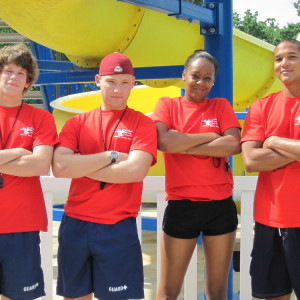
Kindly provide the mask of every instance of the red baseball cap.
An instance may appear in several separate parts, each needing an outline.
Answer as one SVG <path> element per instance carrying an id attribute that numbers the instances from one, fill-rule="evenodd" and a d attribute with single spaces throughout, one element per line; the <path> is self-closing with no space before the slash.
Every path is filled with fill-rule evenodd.
<path id="1" fill-rule="evenodd" d="M 99 70 L 99 76 L 106 75 L 127 74 L 134 76 L 134 73 L 132 64 L 130 60 L 126 55 L 116 52 L 115 52 L 104 57 L 101 62 Z"/>

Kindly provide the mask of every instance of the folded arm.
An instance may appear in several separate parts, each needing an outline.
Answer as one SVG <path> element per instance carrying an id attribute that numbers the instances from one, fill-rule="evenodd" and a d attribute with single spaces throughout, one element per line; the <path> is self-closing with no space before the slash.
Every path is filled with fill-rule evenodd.
<path id="1" fill-rule="evenodd" d="M 35 147 L 32 152 L 26 150 L 22 151 L 22 155 L 15 159 L 11 160 L 4 164 L 0 165 L 0 172 L 6 174 L 23 177 L 39 176 L 43 175 L 47 175 L 49 171 L 52 159 L 53 151 L 53 146 L 47 145 L 41 145 Z"/>
<path id="2" fill-rule="evenodd" d="M 171 153 L 181 153 L 196 146 L 210 142 L 220 137 L 217 133 L 197 133 L 193 134 L 183 133 L 173 130 L 169 130 L 166 124 L 157 121 L 156 125 L 158 136 L 158 149 L 164 152 Z"/>
<path id="3" fill-rule="evenodd" d="M 284 156 L 288 157 L 293 160 L 298 161 L 300 161 L 300 140 L 297 140 L 286 138 L 275 136 L 271 136 L 265 140 L 263 144 L 263 148 L 270 149 L 271 149 L 279 153 Z"/>
<path id="4" fill-rule="evenodd" d="M 243 159 L 247 172 L 254 172 L 271 171 L 285 166 L 294 161 L 295 160 L 282 154 L 272 149 L 263 147 L 263 142 L 259 141 L 247 141 L 242 144 L 242 151 Z"/>
<path id="5" fill-rule="evenodd" d="M 83 155 L 76 153 L 72 150 L 68 148 L 64 147 L 57 147 L 54 152 L 52 170 L 53 168 L 53 173 L 56 177 L 71 178 L 78 178 L 86 176 L 103 168 L 111 164 L 111 160 L 109 155 L 109 151 L 102 152 L 93 154 Z M 119 153 L 119 160 L 121 161 L 127 159 L 128 155 L 124 153 Z"/>
<path id="6" fill-rule="evenodd" d="M 6 149 L 0 150 L 0 166 L 1 166 L 9 162 L 17 159 L 25 155 L 33 154 L 32 153 L 32 152 L 22 148 L 14 148 L 10 149 Z"/>
<path id="7" fill-rule="evenodd" d="M 232 128 L 225 130 L 222 136 L 220 136 L 216 139 L 209 142 L 192 148 L 185 151 L 185 154 L 200 155 L 210 156 L 217 157 L 224 157 L 237 154 L 241 152 L 240 139 L 240 129 L 236 127 Z"/>
<path id="8" fill-rule="evenodd" d="M 123 183 L 138 182 L 143 180 L 147 173 L 151 165 L 153 160 L 153 156 L 149 153 L 145 151 L 139 150 L 134 150 L 129 153 L 128 159 L 120 162 L 117 164 L 112 164 L 101 169 L 97 171 L 87 175 L 86 177 L 96 180 L 111 183 Z"/>

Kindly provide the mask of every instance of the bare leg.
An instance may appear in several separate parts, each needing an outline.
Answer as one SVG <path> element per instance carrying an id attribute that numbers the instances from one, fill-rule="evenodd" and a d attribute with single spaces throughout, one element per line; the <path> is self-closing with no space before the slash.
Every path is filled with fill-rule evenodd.
<path id="1" fill-rule="evenodd" d="M 159 287 L 157 297 L 156 295 L 156 300 L 176 300 L 180 292 L 184 277 L 192 255 L 196 245 L 197 239 L 179 239 L 171 237 L 164 233 L 163 233 L 162 237 L 161 252 L 161 270 Z"/>
<path id="2" fill-rule="evenodd" d="M 74 298 L 64 298 L 64 300 L 92 300 L 93 296 L 93 294 L 90 294 L 82 297 Z"/>
<path id="3" fill-rule="evenodd" d="M 215 236 L 202 236 L 203 243 L 205 259 L 206 274 L 205 287 L 206 296 L 208 300 L 227 300 L 227 284 L 230 266 L 233 252 L 233 248 L 235 239 L 235 232 L 226 234 Z"/>
<path id="4" fill-rule="evenodd" d="M 12 300 L 10 298 L 3 296 L 1 296 L 1 300 Z"/>

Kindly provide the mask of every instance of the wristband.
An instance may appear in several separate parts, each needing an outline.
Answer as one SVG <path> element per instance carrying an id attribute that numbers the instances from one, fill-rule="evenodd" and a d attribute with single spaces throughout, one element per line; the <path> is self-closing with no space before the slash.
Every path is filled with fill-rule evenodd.
<path id="1" fill-rule="evenodd" d="M 111 164 L 117 164 L 119 161 L 119 153 L 116 151 L 110 151 L 109 156 L 111 160 Z"/>

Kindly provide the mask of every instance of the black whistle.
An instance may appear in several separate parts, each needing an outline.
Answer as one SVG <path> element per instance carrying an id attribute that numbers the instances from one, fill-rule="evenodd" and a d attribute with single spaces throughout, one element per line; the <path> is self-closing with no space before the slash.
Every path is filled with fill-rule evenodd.
<path id="1" fill-rule="evenodd" d="M 100 190 L 103 190 L 105 188 L 106 182 L 101 182 L 100 185 Z"/>

